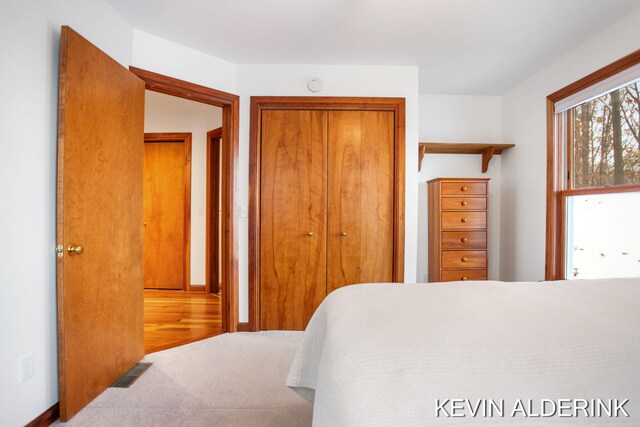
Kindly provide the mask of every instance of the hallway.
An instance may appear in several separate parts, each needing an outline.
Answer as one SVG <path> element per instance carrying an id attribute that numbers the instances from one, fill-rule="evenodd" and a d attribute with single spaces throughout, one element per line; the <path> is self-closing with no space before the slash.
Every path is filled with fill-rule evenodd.
<path id="1" fill-rule="evenodd" d="M 144 338 L 145 354 L 147 354 L 174 347 L 222 334 L 221 296 L 216 294 L 196 293 L 187 293 L 176 290 L 160 290 L 144 289 Z"/>

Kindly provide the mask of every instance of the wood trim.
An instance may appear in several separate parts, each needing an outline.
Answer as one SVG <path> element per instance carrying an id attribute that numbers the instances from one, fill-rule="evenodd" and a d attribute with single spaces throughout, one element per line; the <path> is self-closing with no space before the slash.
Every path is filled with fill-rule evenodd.
<path id="1" fill-rule="evenodd" d="M 144 133 L 144 143 L 184 143 L 184 198 L 183 202 L 184 228 L 183 232 L 184 234 L 183 243 L 184 247 L 183 262 L 183 291 L 187 292 L 191 291 L 190 261 L 191 249 L 191 186 L 191 168 L 192 146 L 192 133 Z"/>
<path id="2" fill-rule="evenodd" d="M 389 106 L 395 108 L 395 166 L 394 189 L 394 233 L 393 252 L 394 256 L 393 263 L 393 275 L 392 277 L 394 282 L 404 282 L 405 250 L 405 215 L 406 171 L 405 167 L 406 159 L 406 121 L 405 98 L 396 99 L 389 102 Z"/>
<path id="3" fill-rule="evenodd" d="M 249 322 L 239 322 L 237 326 L 237 332 L 251 332 L 252 330 Z"/>
<path id="4" fill-rule="evenodd" d="M 561 190 L 560 193 L 562 197 L 566 197 L 582 195 L 612 194 L 615 193 L 640 192 L 640 184 L 633 184 L 635 185 L 614 186 L 604 187 L 588 188 L 565 190 Z"/>
<path id="5" fill-rule="evenodd" d="M 223 134 L 222 127 L 218 127 L 220 128 L 217 128 L 207 132 L 207 137 L 210 138 L 217 138 L 221 139 Z"/>
<path id="6" fill-rule="evenodd" d="M 130 71 L 144 81 L 146 89 L 223 108 L 222 140 L 227 141 L 222 148 L 222 203 L 224 214 L 222 220 L 223 237 L 222 248 L 222 320 L 223 330 L 229 332 L 236 332 L 238 323 L 238 294 L 239 290 L 238 275 L 238 232 L 235 218 L 237 194 L 237 180 L 239 159 L 239 97 L 235 95 L 134 67 L 129 67 Z"/>
<path id="7" fill-rule="evenodd" d="M 554 102 L 547 98 L 547 186 L 546 217 L 546 242 L 545 265 L 545 280 L 560 280 L 563 276 L 560 263 L 560 254 L 564 239 L 560 231 L 559 216 L 560 209 L 559 204 L 559 199 L 556 192 L 556 185 L 561 182 L 560 171 L 559 173 L 560 162 L 557 158 L 557 150 L 561 145 L 556 143 L 556 132 L 554 108 Z"/>
<path id="8" fill-rule="evenodd" d="M 170 142 L 179 143 L 184 143 L 187 139 L 191 140 L 192 133 L 145 133 L 144 138 L 145 142 L 161 142 L 172 143 Z"/>
<path id="9" fill-rule="evenodd" d="M 260 237 L 260 187 L 261 165 L 260 157 L 261 153 L 260 133 L 259 129 L 260 123 L 261 109 L 258 101 L 252 97 L 250 107 L 250 136 L 249 159 L 249 190 L 248 247 L 248 306 L 249 320 L 248 322 L 250 331 L 257 331 L 260 323 L 259 304 L 259 277 L 260 249 L 259 243 Z"/>
<path id="10" fill-rule="evenodd" d="M 325 97 L 251 97 L 250 118 L 249 177 L 249 280 L 248 284 L 249 294 L 249 330 L 257 332 L 259 325 L 259 302 L 260 206 L 260 146 L 261 110 L 276 109 L 339 110 L 356 110 L 393 111 L 395 124 L 395 168 L 393 213 L 394 217 L 393 266 L 393 282 L 404 282 L 405 194 L 405 152 L 406 148 L 405 135 L 405 98 Z"/>
<path id="11" fill-rule="evenodd" d="M 563 179 L 566 173 L 566 185 L 561 187 L 569 189 L 574 185 L 573 172 L 574 174 L 574 158 L 573 154 L 574 146 L 574 117 L 573 110 L 569 110 L 567 113 L 566 120 L 559 127 L 559 131 L 555 137 L 561 139 L 565 134 L 566 138 L 566 144 L 564 170 L 558 171 L 559 175 L 561 172 Z"/>
<path id="12" fill-rule="evenodd" d="M 145 82 L 145 88 L 148 90 L 162 93 L 223 108 L 232 105 L 240 100 L 238 96 L 232 94 L 171 77 L 135 67 L 130 66 L 129 70 Z"/>
<path id="13" fill-rule="evenodd" d="M 556 115 L 553 108 L 555 103 L 603 80 L 640 63 L 640 49 L 624 57 L 547 96 L 547 196 L 545 259 L 545 280 L 560 280 L 565 278 L 565 227 L 564 223 L 565 207 L 565 199 L 563 195 L 579 193 L 562 193 L 564 182 L 562 162 L 563 145 L 563 133 L 568 129 L 562 129 L 562 123 L 556 123 Z M 622 187 L 614 187 L 618 190 L 613 190 L 608 187 L 608 192 L 619 192 Z M 601 193 L 589 192 L 588 194 L 603 194 Z M 595 191 L 593 188 L 587 191 Z"/>
<path id="14" fill-rule="evenodd" d="M 583 90 L 591 86 L 639 63 L 640 63 L 640 48 L 626 56 L 610 64 L 551 94 L 547 98 L 554 103 L 559 101 Z"/>
<path id="15" fill-rule="evenodd" d="M 57 402 L 33 420 L 24 427 L 45 427 L 49 426 L 59 419 L 59 402 Z"/>
<path id="16" fill-rule="evenodd" d="M 220 207 L 219 198 L 220 200 L 219 183 L 221 178 L 219 161 L 220 159 L 220 144 L 222 136 L 222 127 L 207 132 L 207 134 L 206 187 L 206 267 L 205 285 L 207 293 L 219 293 L 220 289 L 220 273 L 218 267 L 212 270 L 211 265 L 214 259 L 217 265 L 220 256 L 219 249 L 219 229 L 220 225 L 217 219 Z M 214 178 L 217 185 L 213 186 Z M 218 160 L 212 163 L 212 159 Z"/>

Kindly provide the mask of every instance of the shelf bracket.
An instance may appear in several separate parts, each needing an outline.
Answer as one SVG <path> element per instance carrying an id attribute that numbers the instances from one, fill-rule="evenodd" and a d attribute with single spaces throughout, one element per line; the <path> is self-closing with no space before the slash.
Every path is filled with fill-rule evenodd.
<path id="1" fill-rule="evenodd" d="M 419 147 L 419 156 L 418 160 L 419 164 L 418 171 L 420 172 L 422 166 L 422 162 L 423 158 L 426 153 L 427 149 L 426 145 L 422 144 L 420 144 Z"/>
<path id="2" fill-rule="evenodd" d="M 488 147 L 482 151 L 482 173 L 486 173 L 487 172 L 489 163 L 493 156 L 494 155 L 495 147 L 491 146 L 489 147 Z"/>

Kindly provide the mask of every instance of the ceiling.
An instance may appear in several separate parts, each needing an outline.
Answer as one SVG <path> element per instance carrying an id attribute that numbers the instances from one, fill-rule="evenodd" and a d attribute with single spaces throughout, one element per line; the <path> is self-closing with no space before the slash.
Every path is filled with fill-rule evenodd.
<path id="1" fill-rule="evenodd" d="M 135 28 L 238 64 L 338 64 L 361 65 L 416 65 L 420 67 L 420 93 L 500 95 L 595 34 L 640 6 L 640 0 L 188 0 L 107 0 Z"/>

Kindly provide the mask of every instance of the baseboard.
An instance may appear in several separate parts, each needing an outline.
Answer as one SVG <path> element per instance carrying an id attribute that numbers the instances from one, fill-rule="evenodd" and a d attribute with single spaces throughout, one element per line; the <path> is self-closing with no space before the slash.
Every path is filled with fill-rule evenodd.
<path id="1" fill-rule="evenodd" d="M 48 409 L 32 421 L 25 426 L 27 427 L 48 427 L 59 418 L 59 404 L 57 401 L 53 406 Z"/>
<path id="2" fill-rule="evenodd" d="M 237 325 L 237 332 L 251 332 L 251 330 L 249 322 L 239 322 Z"/>
<path id="3" fill-rule="evenodd" d="M 189 292 L 205 292 L 206 290 L 206 286 L 203 284 L 195 285 L 197 284 L 190 284 L 189 287 Z"/>

